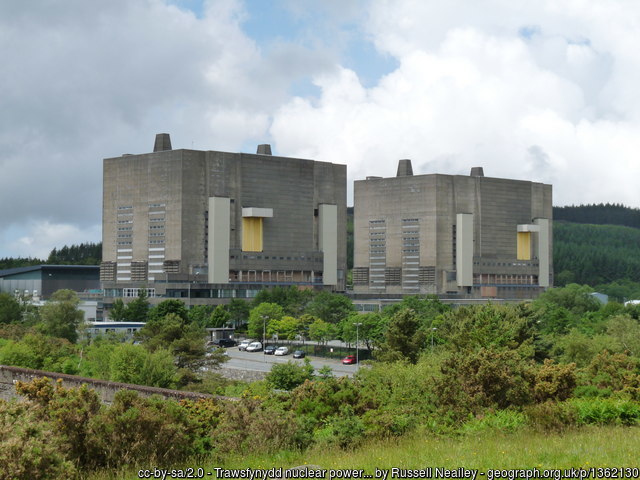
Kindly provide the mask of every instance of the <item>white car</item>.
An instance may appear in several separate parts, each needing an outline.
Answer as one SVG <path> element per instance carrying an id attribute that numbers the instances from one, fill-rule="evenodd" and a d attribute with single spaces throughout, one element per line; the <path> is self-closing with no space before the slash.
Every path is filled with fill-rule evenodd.
<path id="1" fill-rule="evenodd" d="M 247 352 L 254 352 L 261 351 L 262 349 L 262 343 L 257 341 L 254 341 L 247 346 L 246 349 Z"/>
<path id="2" fill-rule="evenodd" d="M 247 339 L 245 340 L 244 340 L 238 345 L 238 349 L 241 351 L 246 350 L 248 346 L 249 345 L 255 341 L 251 339 Z"/>
<path id="3" fill-rule="evenodd" d="M 278 356 L 288 355 L 289 351 L 288 347 L 284 346 L 280 346 L 282 347 L 278 347 L 275 351 L 275 355 Z"/>

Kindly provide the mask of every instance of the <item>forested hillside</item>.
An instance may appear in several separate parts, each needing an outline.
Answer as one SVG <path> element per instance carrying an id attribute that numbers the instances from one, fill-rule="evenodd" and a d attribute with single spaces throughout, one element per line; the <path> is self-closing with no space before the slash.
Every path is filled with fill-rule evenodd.
<path id="1" fill-rule="evenodd" d="M 620 204 L 608 204 L 553 207 L 553 217 L 555 221 L 566 221 L 578 223 L 605 225 L 617 225 L 640 228 L 640 209 L 626 207 Z"/>
<path id="2" fill-rule="evenodd" d="M 50 253 L 46 261 L 41 259 L 33 258 L 4 258 L 0 259 L 0 270 L 14 268 L 44 264 L 57 265 L 96 265 L 100 264 L 102 255 L 102 243 L 83 243 L 79 245 L 64 246 L 60 249 L 54 248 Z"/>
<path id="3" fill-rule="evenodd" d="M 556 273 L 556 284 L 579 283 L 593 286 L 625 279 L 640 283 L 640 229 L 610 225 L 593 225 L 554 221 L 554 269 Z"/>

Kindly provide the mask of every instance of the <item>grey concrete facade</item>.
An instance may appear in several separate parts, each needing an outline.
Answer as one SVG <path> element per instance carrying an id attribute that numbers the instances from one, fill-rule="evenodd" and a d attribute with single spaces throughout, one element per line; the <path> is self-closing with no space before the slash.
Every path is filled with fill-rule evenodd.
<path id="1" fill-rule="evenodd" d="M 346 272 L 346 165 L 270 155 L 269 145 L 260 145 L 260 154 L 231 153 L 216 151 L 172 150 L 168 134 L 159 134 L 152 153 L 104 159 L 103 222 L 103 261 L 101 267 L 101 280 L 105 289 L 132 288 L 161 283 L 167 288 L 171 284 L 196 284 L 210 291 L 213 285 L 250 284 L 259 288 L 264 285 L 307 285 L 344 291 Z M 325 205 L 335 206 L 334 225 L 321 225 L 320 213 Z M 331 241 L 324 237 L 329 230 L 336 237 Z M 164 287 L 155 289 L 161 295 Z"/>
<path id="2" fill-rule="evenodd" d="M 458 296 L 464 298 L 535 298 L 543 288 L 552 285 L 552 186 L 543 183 L 485 177 L 482 168 L 474 167 L 470 176 L 434 174 L 413 176 L 410 163 L 402 159 L 398 169 L 398 176 L 390 178 L 369 177 L 354 184 L 354 292 L 372 294 L 433 294 Z"/>

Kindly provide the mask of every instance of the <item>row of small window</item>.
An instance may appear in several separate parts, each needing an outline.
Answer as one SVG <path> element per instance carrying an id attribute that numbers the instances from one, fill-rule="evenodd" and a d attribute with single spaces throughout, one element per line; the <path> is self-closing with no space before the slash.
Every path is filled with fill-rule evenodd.
<path id="1" fill-rule="evenodd" d="M 165 243 L 165 241 L 163 240 L 149 240 L 148 244 L 149 243 L 151 245 L 161 245 Z M 118 241 L 117 244 L 119 246 L 125 246 L 132 245 L 132 241 Z"/>
<path id="2" fill-rule="evenodd" d="M 248 260 L 256 260 L 254 259 L 263 260 L 261 259 L 270 260 L 268 259 L 275 260 L 282 260 L 307 261 L 311 261 L 320 262 L 321 258 L 297 257 L 272 256 L 252 255 L 243 255 L 241 259 Z M 237 258 L 235 255 L 231 255 L 230 257 L 232 260 Z"/>
<path id="3" fill-rule="evenodd" d="M 164 237 L 164 232 L 156 232 L 152 233 L 149 233 L 149 236 L 152 237 Z M 132 238 L 132 233 L 122 233 L 117 235 L 118 238 Z"/>
<path id="4" fill-rule="evenodd" d="M 149 204 L 149 208 L 165 207 L 166 206 L 165 203 L 151 203 L 153 204 Z M 118 206 L 117 209 L 120 210 L 132 210 L 134 206 L 130 205 L 125 205 L 127 206 Z"/>
<path id="5" fill-rule="evenodd" d="M 405 223 L 418 223 L 419 221 L 419 219 L 417 218 L 411 218 L 407 219 L 402 219 L 402 222 Z"/>

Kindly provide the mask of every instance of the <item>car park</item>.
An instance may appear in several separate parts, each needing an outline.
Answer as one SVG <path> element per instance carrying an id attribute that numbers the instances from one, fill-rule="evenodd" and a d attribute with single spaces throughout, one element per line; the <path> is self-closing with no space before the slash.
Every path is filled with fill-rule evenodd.
<path id="1" fill-rule="evenodd" d="M 276 347 L 273 345 L 266 345 L 264 349 L 264 354 L 269 355 L 271 355 L 275 353 L 276 351 Z"/>
<path id="2" fill-rule="evenodd" d="M 239 350 L 242 351 L 246 350 L 249 344 L 250 344 L 256 341 L 252 339 L 248 339 L 241 341 L 238 347 Z"/>
<path id="3" fill-rule="evenodd" d="M 304 351 L 300 350 L 297 350 L 293 352 L 293 358 L 297 358 L 295 359 L 301 358 L 305 358 L 306 355 Z"/>
<path id="4" fill-rule="evenodd" d="M 357 363 L 357 359 L 355 355 L 348 355 L 342 359 L 342 364 L 345 365 L 352 365 Z"/>
<path id="5" fill-rule="evenodd" d="M 257 352 L 262 350 L 262 343 L 257 341 L 254 341 L 247 346 L 246 349 L 247 352 Z"/>
<path id="6" fill-rule="evenodd" d="M 278 356 L 282 356 L 287 355 L 289 354 L 289 350 L 288 347 L 284 346 L 280 346 L 282 347 L 278 347 L 275 351 L 275 355 Z"/>

